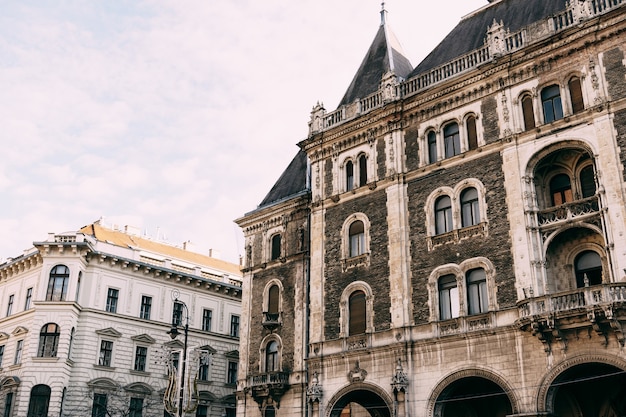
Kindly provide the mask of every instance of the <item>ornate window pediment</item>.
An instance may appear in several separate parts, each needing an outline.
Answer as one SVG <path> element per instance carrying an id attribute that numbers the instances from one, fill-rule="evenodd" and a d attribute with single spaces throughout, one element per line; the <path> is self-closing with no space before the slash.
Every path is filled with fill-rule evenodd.
<path id="1" fill-rule="evenodd" d="M 105 336 L 114 338 L 118 338 L 122 336 L 122 334 L 118 331 L 111 327 L 104 329 L 96 330 L 96 333 L 102 336 Z"/>
<path id="2" fill-rule="evenodd" d="M 147 334 L 142 334 L 140 335 L 136 335 L 131 337 L 131 340 L 142 343 L 151 344 L 155 344 L 156 340 Z"/>
<path id="3" fill-rule="evenodd" d="M 17 336 L 28 333 L 28 329 L 22 326 L 17 326 L 12 333 L 12 335 Z"/>
<path id="4" fill-rule="evenodd" d="M 210 352 L 210 354 L 214 354 L 217 353 L 217 350 L 209 345 L 205 345 L 197 348 L 197 350 Z"/>
<path id="5" fill-rule="evenodd" d="M 183 349 L 184 347 L 184 343 L 178 340 L 174 340 L 164 343 L 164 346 L 170 349 L 175 350 Z"/>
<path id="6" fill-rule="evenodd" d="M 237 350 L 234 350 L 227 352 L 224 354 L 227 358 L 238 359 L 239 357 L 239 351 Z"/>
<path id="7" fill-rule="evenodd" d="M 1 341 L 5 340 L 9 338 L 9 334 L 8 334 L 4 332 L 0 332 L 0 341 Z"/>
<path id="8" fill-rule="evenodd" d="M 125 391 L 130 392 L 135 394 L 146 395 L 146 396 L 151 395 L 153 391 L 152 387 L 144 383 L 132 383 L 130 384 L 125 386 L 124 389 Z"/>

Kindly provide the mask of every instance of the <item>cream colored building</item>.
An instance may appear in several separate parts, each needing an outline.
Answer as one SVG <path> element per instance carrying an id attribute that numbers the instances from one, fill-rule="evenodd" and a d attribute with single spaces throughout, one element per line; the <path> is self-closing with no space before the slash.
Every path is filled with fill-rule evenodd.
<path id="1" fill-rule="evenodd" d="M 626 314 L 626 2 L 620 0 L 493 0 L 464 18 L 421 63 L 413 67 L 390 30 L 385 9 L 376 36 L 338 108 L 328 112 L 322 104 L 312 108 L 309 135 L 299 142 L 299 152 L 259 206 L 236 221 L 244 231 L 247 252 L 243 280 L 241 354 L 238 388 L 238 416 L 383 417 L 626 416 L 626 359 L 624 327 Z"/>
<path id="2" fill-rule="evenodd" d="M 180 322 L 180 332 L 189 317 L 188 355 L 189 371 L 197 381 L 197 409 L 185 415 L 210 416 L 233 416 L 238 354 L 238 330 L 241 296 L 241 273 L 238 265 L 145 238 L 132 228 L 116 230 L 96 222 L 71 233 L 53 234 L 23 254 L 0 265 L 0 409 L 5 417 L 76 416 L 164 416 L 163 397 L 169 382 L 167 365 L 172 358 L 181 362 L 183 336 L 173 341 L 168 334 L 174 318 Z M 175 305 L 174 297 L 186 305 Z"/>

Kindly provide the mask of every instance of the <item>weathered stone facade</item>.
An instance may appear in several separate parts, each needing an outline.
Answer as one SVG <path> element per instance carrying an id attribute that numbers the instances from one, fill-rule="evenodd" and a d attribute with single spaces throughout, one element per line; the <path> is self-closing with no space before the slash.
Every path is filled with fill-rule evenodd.
<path id="1" fill-rule="evenodd" d="M 299 144 L 309 163 L 298 172 L 291 165 L 259 208 L 238 220 L 255 257 L 245 267 L 242 351 L 246 366 L 240 366 L 238 416 L 386 417 L 517 416 L 618 416 L 626 414 L 626 363 L 624 325 L 626 318 L 626 212 L 624 157 L 626 126 L 626 2 L 597 0 L 499 0 L 465 17 L 444 41 L 419 65 L 412 69 L 388 33 L 383 9 L 381 28 L 338 110 L 327 112 L 320 104 L 312 111 L 309 136 Z M 287 250 L 283 260 L 268 261 L 272 218 L 306 228 L 302 251 Z M 262 321 L 269 307 L 267 286 L 280 286 L 282 325 L 275 328 Z M 307 178 L 294 188 L 286 178 Z M 379 59 L 381 48 L 388 48 L 388 59 Z M 373 83 L 372 74 L 384 74 Z"/>

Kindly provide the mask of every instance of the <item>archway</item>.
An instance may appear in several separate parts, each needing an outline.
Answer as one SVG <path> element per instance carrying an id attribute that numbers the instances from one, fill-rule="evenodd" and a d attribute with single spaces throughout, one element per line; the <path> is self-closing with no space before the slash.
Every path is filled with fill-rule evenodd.
<path id="1" fill-rule="evenodd" d="M 330 408 L 329 417 L 391 417 L 392 415 L 390 404 L 382 397 L 383 393 L 362 385 L 363 386 L 339 394 L 338 399 L 329 403 Z"/>
<path id="2" fill-rule="evenodd" d="M 626 415 L 626 371 L 609 364 L 593 362 L 576 365 L 564 371 L 552 382 L 548 391 L 547 408 L 560 417 L 620 417 Z"/>
<path id="3" fill-rule="evenodd" d="M 503 417 L 512 414 L 513 410 L 510 399 L 504 389 L 494 382 L 488 379 L 477 376 L 468 376 L 452 382 L 445 388 L 437 398 L 435 405 L 434 416 L 439 417 Z"/>

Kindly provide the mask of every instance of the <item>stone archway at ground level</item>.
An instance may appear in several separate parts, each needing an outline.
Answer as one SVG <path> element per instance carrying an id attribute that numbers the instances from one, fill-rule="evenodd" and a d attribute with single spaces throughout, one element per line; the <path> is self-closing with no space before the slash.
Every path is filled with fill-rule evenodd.
<path id="1" fill-rule="evenodd" d="M 325 414 L 329 417 L 389 417 L 393 416 L 391 399 L 379 388 L 372 385 L 360 383 L 349 386 L 336 393 L 328 404 L 328 408 Z"/>
<path id="2" fill-rule="evenodd" d="M 561 417 L 620 417 L 626 415 L 626 373 L 624 369 L 613 364 L 596 362 L 587 362 L 571 366 L 559 373 L 550 383 L 545 400 L 546 410 L 552 414 Z"/>
<path id="3" fill-rule="evenodd" d="M 503 417 L 517 413 L 517 408 L 509 390 L 504 388 L 506 384 L 498 378 L 485 372 L 475 371 L 467 371 L 462 373 L 450 376 L 440 383 L 433 396 L 434 401 L 431 402 L 429 415 L 436 417 Z"/>

